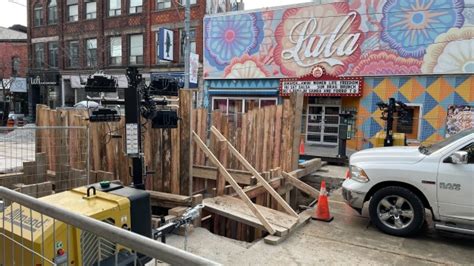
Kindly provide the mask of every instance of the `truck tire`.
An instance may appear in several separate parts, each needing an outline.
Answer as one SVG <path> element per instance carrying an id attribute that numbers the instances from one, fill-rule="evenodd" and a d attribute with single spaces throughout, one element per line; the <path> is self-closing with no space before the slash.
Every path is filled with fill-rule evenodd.
<path id="1" fill-rule="evenodd" d="M 370 218 L 373 224 L 380 230 L 388 234 L 398 236 L 410 236 L 419 232 L 424 224 L 425 218 L 425 209 L 422 202 L 418 196 L 407 188 L 396 186 L 389 186 L 381 189 L 374 194 L 370 202 L 369 209 Z"/>

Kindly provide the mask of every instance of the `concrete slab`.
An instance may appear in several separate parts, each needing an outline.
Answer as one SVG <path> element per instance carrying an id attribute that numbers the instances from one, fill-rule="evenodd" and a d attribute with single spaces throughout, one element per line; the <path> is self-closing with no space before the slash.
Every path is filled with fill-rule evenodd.
<path id="1" fill-rule="evenodd" d="M 330 202 L 331 211 L 336 219 L 330 223 L 312 221 L 307 225 L 293 233 L 287 240 L 276 246 L 265 244 L 263 240 L 250 244 L 214 235 L 202 228 L 197 228 L 188 238 L 188 251 L 211 259 L 226 265 L 253 265 L 257 264 L 290 265 L 341 264 L 355 265 L 353 264 L 374 265 L 384 264 L 397 265 L 474 264 L 474 237 L 435 232 L 431 227 L 426 228 L 422 235 L 412 238 L 402 238 L 385 235 L 369 224 L 369 220 L 365 215 L 361 216 L 340 201 L 340 197 L 335 190 Z M 184 242 L 184 237 L 178 236 L 170 236 L 167 242 L 175 247 L 183 248 Z"/>

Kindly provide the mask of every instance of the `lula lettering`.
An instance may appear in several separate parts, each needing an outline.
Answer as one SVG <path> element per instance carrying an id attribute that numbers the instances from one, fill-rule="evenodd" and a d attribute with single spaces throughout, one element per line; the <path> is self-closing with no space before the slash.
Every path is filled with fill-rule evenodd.
<path id="1" fill-rule="evenodd" d="M 293 60 L 299 65 L 303 67 L 308 67 L 323 63 L 329 64 L 330 66 L 343 65 L 342 61 L 334 57 L 334 55 L 341 57 L 352 55 L 359 47 L 358 42 L 360 38 L 360 33 L 347 33 L 351 25 L 355 20 L 358 15 L 356 12 L 351 12 L 345 17 L 344 17 L 333 32 L 329 34 L 324 34 L 318 35 L 318 22 L 317 18 L 311 18 L 306 21 L 302 21 L 294 25 L 289 34 L 289 41 L 296 45 L 292 48 L 283 50 L 281 55 L 284 60 Z M 337 47 L 334 45 L 340 41 Z M 298 36 L 297 40 L 293 36 Z"/>

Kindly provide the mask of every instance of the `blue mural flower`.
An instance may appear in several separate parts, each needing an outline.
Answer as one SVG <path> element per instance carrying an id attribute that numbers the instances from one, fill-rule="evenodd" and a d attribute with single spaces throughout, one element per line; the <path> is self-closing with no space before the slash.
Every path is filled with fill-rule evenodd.
<path id="1" fill-rule="evenodd" d="M 222 70 L 230 63 L 233 58 L 240 57 L 245 54 L 251 55 L 257 53 L 259 49 L 259 46 L 263 39 L 263 21 L 258 13 L 253 13 L 249 14 L 243 14 L 232 16 L 221 16 L 210 18 L 206 20 L 205 35 L 205 55 L 209 62 L 218 69 Z"/>
<path id="2" fill-rule="evenodd" d="M 446 32 L 451 28 L 457 27 L 458 28 L 462 26 L 464 22 L 463 12 L 464 6 L 464 0 L 388 0 L 383 9 L 383 17 L 382 22 L 383 30 L 381 35 L 382 39 L 386 42 L 402 56 L 420 58 L 425 54 L 426 47 L 433 43 L 438 35 Z"/>

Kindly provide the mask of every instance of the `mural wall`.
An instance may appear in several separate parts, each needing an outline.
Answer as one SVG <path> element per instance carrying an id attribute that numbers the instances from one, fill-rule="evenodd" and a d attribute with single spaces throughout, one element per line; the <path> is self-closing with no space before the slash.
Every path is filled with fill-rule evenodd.
<path id="1" fill-rule="evenodd" d="M 204 76 L 208 79 L 217 79 L 230 78 L 234 79 L 294 77 L 308 74 L 314 65 L 321 63 L 331 75 L 347 75 L 368 76 L 405 74 L 474 73 L 474 1 L 470 0 L 348 0 L 347 2 L 322 5 L 310 5 L 291 8 L 218 16 L 209 16 L 204 19 L 205 27 Z"/>

